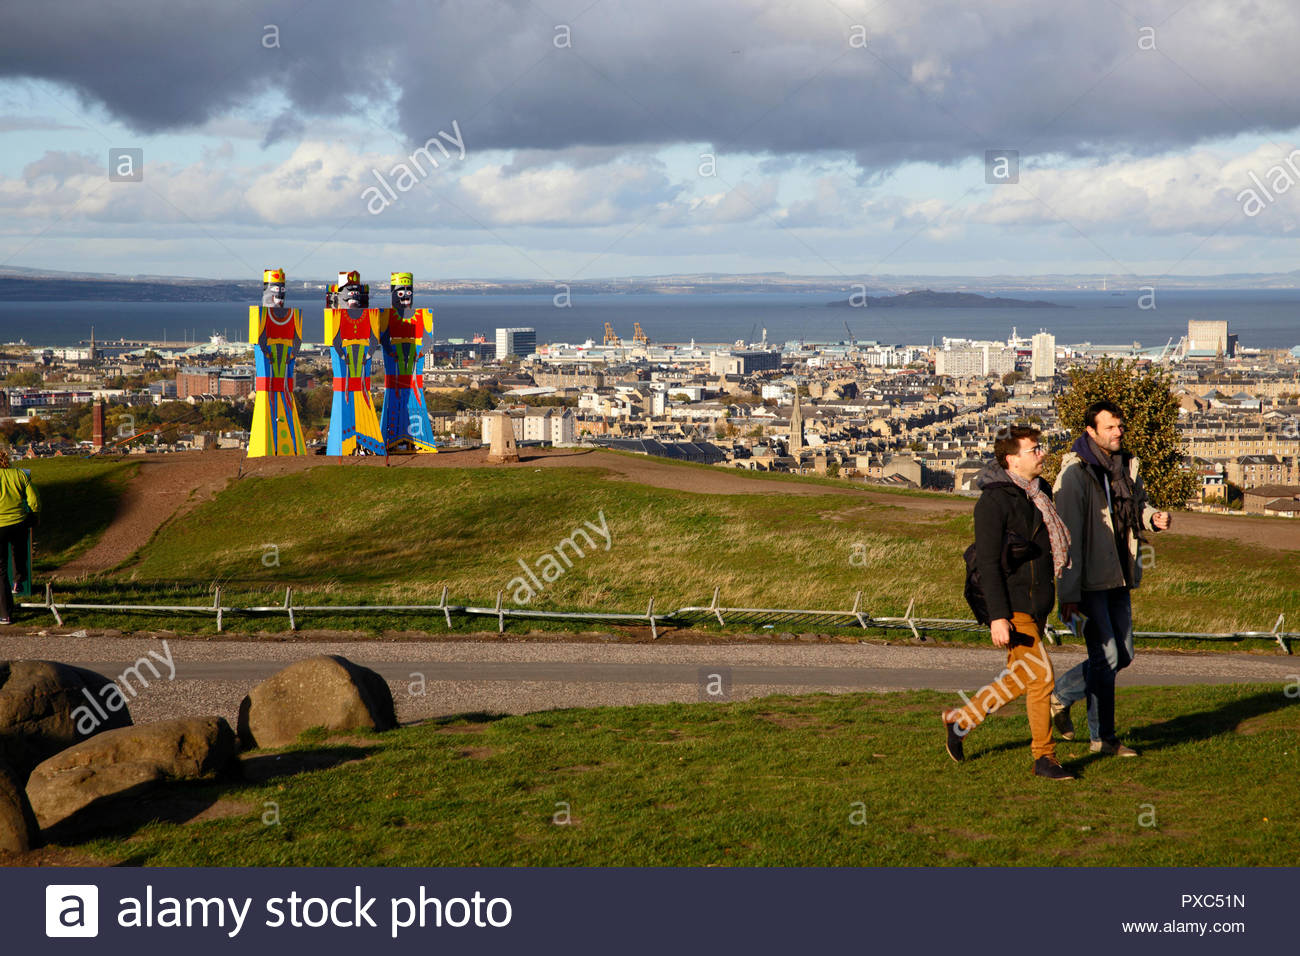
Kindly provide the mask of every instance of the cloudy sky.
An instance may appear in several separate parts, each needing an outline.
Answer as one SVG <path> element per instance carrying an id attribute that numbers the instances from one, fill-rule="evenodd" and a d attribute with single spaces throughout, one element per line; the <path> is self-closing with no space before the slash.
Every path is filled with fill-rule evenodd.
<path id="1" fill-rule="evenodd" d="M 239 2 L 47 0 L 7 11 L 0 53 L 0 266 L 246 278 L 273 264 L 306 279 L 353 267 L 373 276 L 399 267 L 429 277 L 520 277 L 554 281 L 677 272 L 787 272 L 824 275 L 1093 273 L 1152 276 L 1297 269 L 1293 233 L 1300 211 L 1300 95 L 1300 5 L 1291 0 L 988 0 L 982 3 L 929 0 L 416 0 Z M 141 181 L 110 180 L 110 150 L 141 149 Z"/>

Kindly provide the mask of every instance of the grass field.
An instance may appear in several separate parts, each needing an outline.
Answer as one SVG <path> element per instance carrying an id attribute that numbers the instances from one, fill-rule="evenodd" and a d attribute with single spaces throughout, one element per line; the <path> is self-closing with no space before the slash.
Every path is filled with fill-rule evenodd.
<path id="1" fill-rule="evenodd" d="M 511 604 L 523 574 L 521 560 L 537 572 L 538 563 L 586 522 L 607 528 L 610 546 L 594 531 L 582 557 L 530 599 L 534 608 L 643 611 L 652 596 L 659 610 L 707 603 L 717 585 L 727 605 L 847 609 L 859 589 L 868 612 L 899 616 L 914 597 L 921 616 L 969 617 L 961 592 L 964 569 L 959 555 L 973 537 L 971 516 L 926 512 L 843 494 L 801 496 L 693 494 L 613 480 L 597 469 L 354 469 L 325 466 L 279 478 L 248 477 L 163 528 L 126 568 L 77 585 L 78 600 L 211 602 L 211 585 L 221 584 L 224 603 L 279 604 L 288 585 L 302 603 L 348 604 L 434 603 L 446 584 L 454 602 L 492 605 L 499 589 Z M 1156 538 L 1156 558 L 1134 600 L 1140 628 L 1210 631 L 1269 628 L 1280 612 L 1300 620 L 1300 553 L 1253 548 L 1234 542 L 1167 534 Z M 307 626 L 377 630 L 412 627 L 439 630 L 434 617 L 359 616 L 316 621 Z M 81 614 L 78 623 L 141 628 L 141 620 Z M 227 618 L 234 629 L 284 628 L 286 622 Z M 121 480 L 114 472 L 93 479 L 102 483 Z M 214 628 L 195 620 L 195 631 Z"/>
<path id="2" fill-rule="evenodd" d="M 323 738 L 290 750 L 244 758 L 252 782 L 175 787 L 165 801 L 140 800 L 112 815 L 118 829 L 77 848 L 96 860 L 148 865 L 762 865 L 851 866 L 874 865 L 1293 865 L 1300 838 L 1300 703 L 1277 685 L 1123 689 L 1117 706 L 1123 737 L 1144 752 L 1138 759 L 1088 758 L 1086 743 L 1061 743 L 1061 758 L 1081 772 L 1081 780 L 1061 784 L 1032 777 L 1024 707 L 1008 706 L 967 738 L 968 762 L 954 765 L 944 753 L 938 710 L 952 699 L 932 692 L 767 698 L 748 702 L 564 710 L 501 718 L 476 714 L 376 735 Z M 146 822 L 156 816 L 184 820 L 201 811 L 210 819 L 192 823 Z"/>

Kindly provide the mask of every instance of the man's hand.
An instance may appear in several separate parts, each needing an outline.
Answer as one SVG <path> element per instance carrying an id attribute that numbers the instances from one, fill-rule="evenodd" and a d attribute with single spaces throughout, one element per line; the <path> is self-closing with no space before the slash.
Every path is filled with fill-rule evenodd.
<path id="1" fill-rule="evenodd" d="M 1010 646 L 1011 634 L 1011 621 L 1007 619 L 998 619 L 991 622 L 990 627 L 992 643 L 996 646 L 1004 648 Z"/>
<path id="2" fill-rule="evenodd" d="M 1060 607 L 1060 617 L 1063 623 L 1068 626 L 1078 612 L 1078 603 L 1062 603 Z"/>
<path id="3" fill-rule="evenodd" d="M 1158 531 L 1163 531 L 1168 529 L 1171 525 L 1172 517 L 1169 512 L 1161 511 L 1155 513 L 1152 517 L 1153 528 Z"/>

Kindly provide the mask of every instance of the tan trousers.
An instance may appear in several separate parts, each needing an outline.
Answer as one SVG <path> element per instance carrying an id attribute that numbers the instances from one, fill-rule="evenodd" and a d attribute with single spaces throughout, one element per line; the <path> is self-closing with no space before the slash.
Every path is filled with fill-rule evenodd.
<path id="1" fill-rule="evenodd" d="M 1031 748 L 1034 758 L 1055 756 L 1055 746 L 1052 736 L 1050 701 L 1054 686 L 1053 668 L 1038 625 L 1030 615 L 1015 611 L 1012 621 L 1014 630 L 1033 638 L 1032 646 L 1014 645 L 1008 649 L 1007 667 L 990 683 L 968 699 L 965 707 L 949 711 L 945 719 L 957 724 L 963 735 L 978 726 L 988 715 L 1021 695 L 1025 696 L 1032 741 Z"/>

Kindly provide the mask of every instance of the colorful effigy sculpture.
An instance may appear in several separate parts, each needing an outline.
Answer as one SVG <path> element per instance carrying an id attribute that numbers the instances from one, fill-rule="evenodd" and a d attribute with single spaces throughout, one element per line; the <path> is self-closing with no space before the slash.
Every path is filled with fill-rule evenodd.
<path id="1" fill-rule="evenodd" d="M 294 399 L 294 362 L 302 341 L 302 322 L 300 310 L 285 308 L 286 277 L 282 269 L 264 269 L 262 305 L 249 308 L 249 341 L 253 346 L 256 370 L 256 389 L 248 452 L 248 457 L 257 457 L 305 454 L 305 442 Z"/>
<path id="2" fill-rule="evenodd" d="M 424 335 L 432 331 L 431 316 L 427 310 L 413 308 L 413 275 L 409 273 L 392 273 L 390 279 L 391 307 L 381 314 L 379 339 L 384 361 L 384 398 L 381 417 L 383 437 L 388 454 L 437 453 L 423 391 Z"/>
<path id="3" fill-rule="evenodd" d="M 357 271 L 338 273 L 337 308 L 324 309 L 324 339 L 329 345 L 333 372 L 333 398 L 326 453 L 330 455 L 385 454 L 385 446 L 370 394 L 372 353 L 378 339 L 381 310 L 366 308 L 366 290 Z"/>

